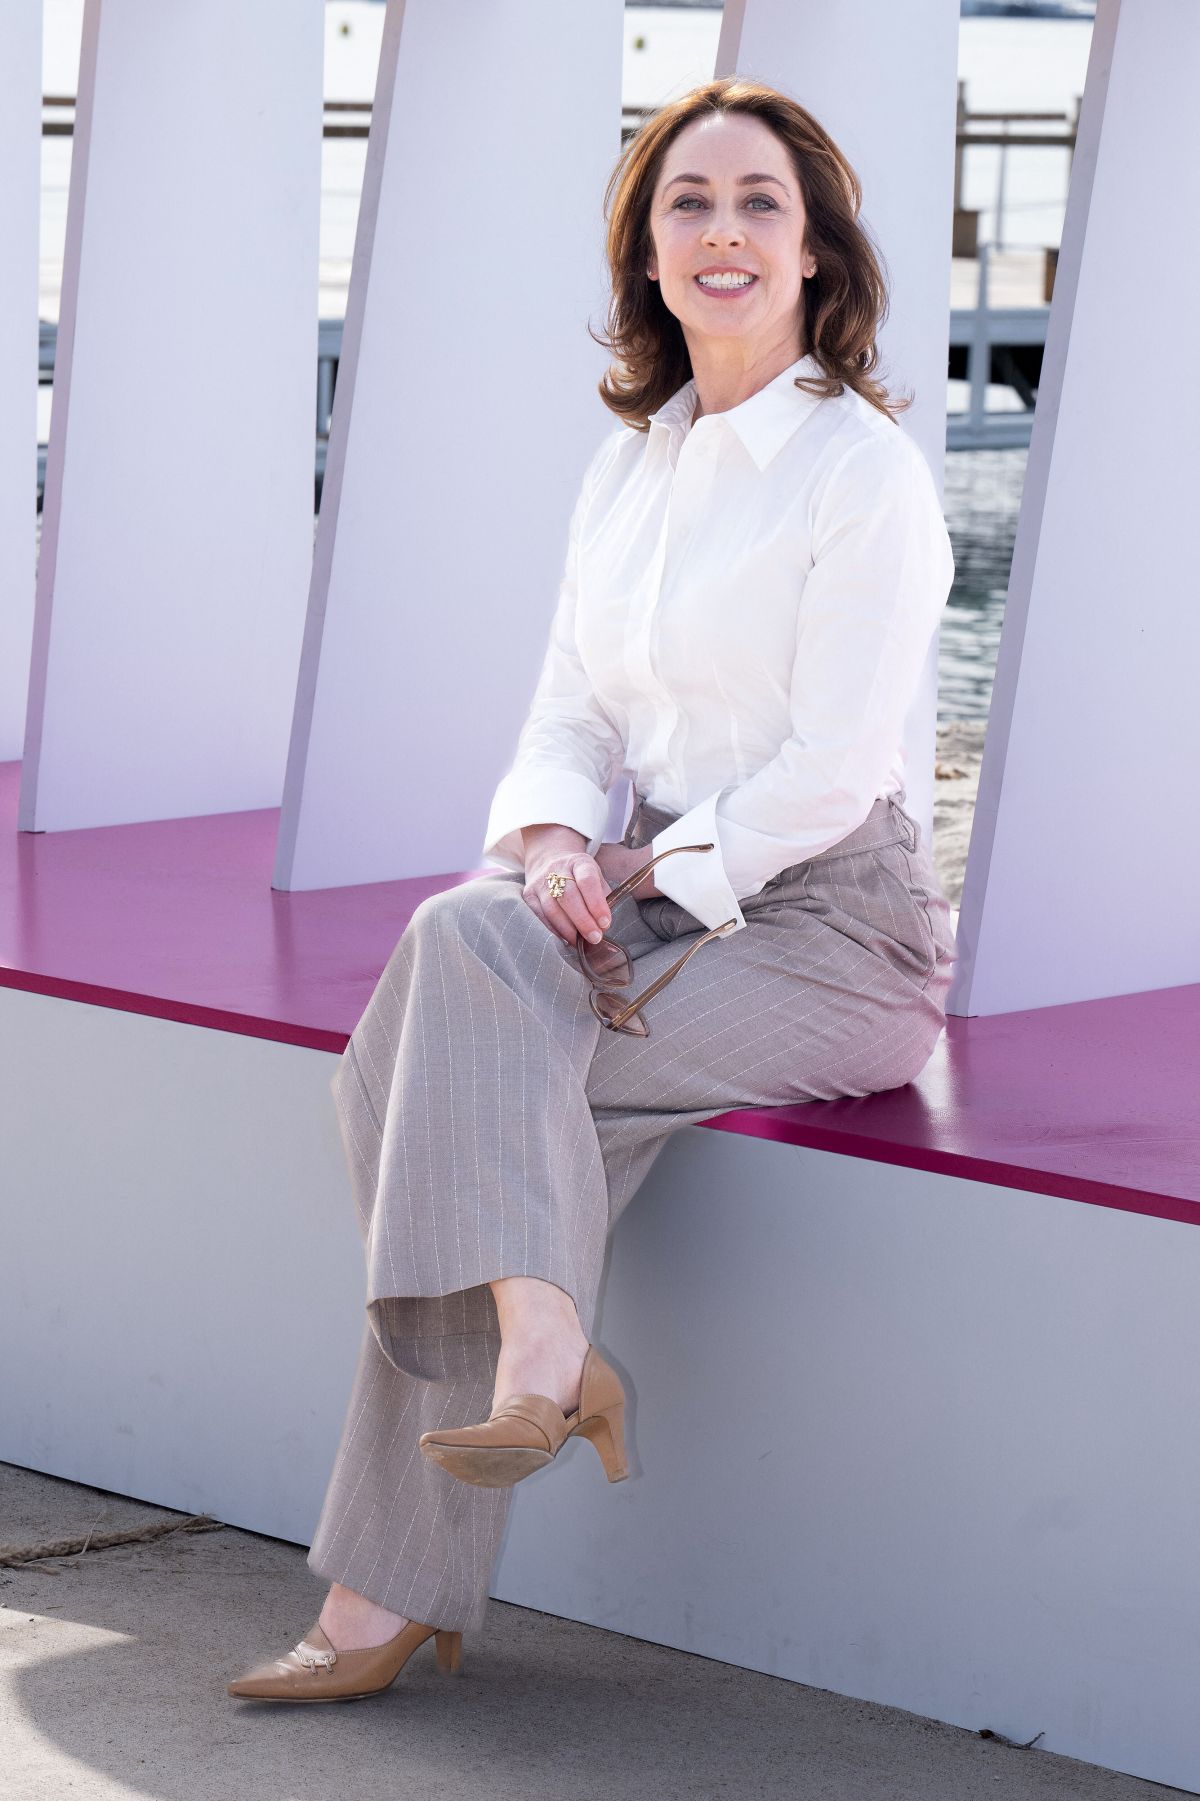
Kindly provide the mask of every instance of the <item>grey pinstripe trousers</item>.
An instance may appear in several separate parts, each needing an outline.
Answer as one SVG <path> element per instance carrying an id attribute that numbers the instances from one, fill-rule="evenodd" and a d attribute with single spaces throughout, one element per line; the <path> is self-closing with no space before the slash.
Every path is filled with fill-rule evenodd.
<path id="1" fill-rule="evenodd" d="M 864 822 L 832 849 L 787 869 L 742 905 L 746 928 L 702 947 L 647 1008 L 648 1038 L 610 1031 L 596 1021 L 574 953 L 523 901 L 523 875 L 497 871 L 429 897 L 412 914 L 331 1082 L 367 1259 L 366 1325 L 342 1436 L 307 1562 L 313 1570 L 413 1619 L 474 1634 L 485 1621 L 490 1575 L 513 1491 L 468 1486 L 422 1457 L 416 1445 L 422 1431 L 487 1418 L 500 1340 L 491 1280 L 516 1273 L 544 1277 L 573 1295 L 584 1331 L 591 1338 L 607 1235 L 673 1131 L 730 1109 L 868 1094 L 907 1083 L 926 1065 L 942 1029 L 954 951 L 952 915 L 903 796 L 878 799 Z M 674 900 L 620 901 L 610 928 L 635 958 L 637 993 L 673 962 L 704 927 Z M 642 847 L 675 816 L 635 798 L 624 842 Z"/>

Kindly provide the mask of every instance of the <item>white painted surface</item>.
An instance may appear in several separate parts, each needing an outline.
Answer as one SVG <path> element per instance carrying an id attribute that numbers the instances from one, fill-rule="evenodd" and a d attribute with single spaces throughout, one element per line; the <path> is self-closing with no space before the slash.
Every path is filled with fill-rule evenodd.
<path id="1" fill-rule="evenodd" d="M 607 296 L 601 205 L 604 182 L 620 149 L 621 0 L 489 0 L 389 0 L 332 424 L 274 885 L 302 889 L 472 868 L 478 862 L 490 796 L 512 756 L 542 658 L 565 558 L 568 520 L 588 458 L 614 421 L 595 391 L 608 360 L 586 328 L 602 329 Z M 513 106 L 513 94 L 537 95 L 537 106 Z"/>
<path id="2" fill-rule="evenodd" d="M 864 192 L 860 218 L 881 256 L 890 297 L 889 316 L 879 335 L 881 366 L 875 373 L 893 395 L 913 393 L 914 403 L 900 418 L 900 426 L 921 446 L 941 494 L 944 474 L 958 32 L 958 0 L 832 0 L 798 7 L 794 0 L 728 0 L 724 10 L 715 72 L 760 80 L 788 94 L 816 118 L 853 166 Z M 906 725 L 907 809 L 920 824 L 925 843 L 932 843 L 934 760 L 937 702 L 937 636 L 935 632 Z"/>
<path id="3" fill-rule="evenodd" d="M 1174 1222 L 693 1127 L 671 1140 L 613 1234 L 596 1338 L 627 1385 L 631 1478 L 610 1486 L 592 1445 L 580 1441 L 518 1489 L 491 1590 L 498 1598 L 1025 1743 L 1180 1787 L 1200 1789 L 1195 1660 L 1200 1617 L 1200 1440 L 1194 1430 L 1200 1362 L 1200 1231 Z"/>
<path id="4" fill-rule="evenodd" d="M 1184 1788 L 1200 1788 L 1194 1681 L 1200 1600 L 1200 1442 L 1194 1430 L 1200 1350 L 1200 1231 L 1177 1223 L 694 1127 L 671 1139 L 612 1235 L 595 1338 L 627 1383 L 632 1478 L 609 1486 L 592 1446 L 579 1440 L 518 1489 L 491 1588 L 496 1597 L 1023 1742 Z M 0 1459 L 308 1544 L 336 1450 L 363 1324 L 363 1257 L 329 1089 L 333 1056 L 0 988 L 0 1140 L 3 1144 Z"/>
<path id="5" fill-rule="evenodd" d="M 4 272 L 0 284 L 0 451 L 0 761 L 21 755 L 33 620 L 36 549 L 37 459 L 38 263 L 41 123 L 42 0 L 0 0 L 0 242 L 4 247 Z"/>
<path id="6" fill-rule="evenodd" d="M 3 1305 L 0 1309 L 0 1459 L 308 1543 L 335 1454 L 364 1322 L 362 1249 L 329 1084 L 337 1059 L 298 1047 L 0 988 L 0 1139 L 4 1152 L 0 1215 Z"/>
<path id="7" fill-rule="evenodd" d="M 322 0 L 192 0 L 187 7 L 163 7 L 158 0 L 87 0 L 82 47 L 20 814 L 21 829 L 55 829 L 267 806 L 280 801 L 311 560 L 323 22 Z M 230 372 L 214 364 L 222 324 L 236 332 L 237 435 L 222 404 Z M 133 324 L 143 380 L 131 404 L 127 355 Z M 228 35 L 236 24 L 239 55 L 228 55 Z"/>
<path id="8" fill-rule="evenodd" d="M 1195 95 L 1200 78 L 1200 10 L 1189 0 L 1100 0 L 1026 475 L 958 927 L 960 955 L 948 1004 L 953 1013 L 988 1014 L 1200 981 L 1200 842 L 1196 796 L 1200 727 L 1193 689 L 1200 641 L 1193 521 L 1200 465 L 1191 392 L 1191 343 L 1170 324 L 1175 299 L 1200 287 L 1200 242 L 1179 224 L 1200 212 L 1200 159 L 1196 158 Z"/>

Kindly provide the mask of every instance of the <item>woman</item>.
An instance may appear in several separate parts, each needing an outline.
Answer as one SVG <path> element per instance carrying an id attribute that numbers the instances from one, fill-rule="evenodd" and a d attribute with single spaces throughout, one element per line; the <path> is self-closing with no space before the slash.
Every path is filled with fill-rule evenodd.
<path id="1" fill-rule="evenodd" d="M 530 713 L 490 811 L 484 855 L 503 867 L 423 901 L 400 939 L 333 1080 L 368 1259 L 367 1329 L 339 1452 L 307 1562 L 332 1584 L 316 1624 L 291 1652 L 228 1686 L 237 1695 L 316 1701 L 379 1692 L 430 1636 L 442 1669 L 458 1668 L 462 1632 L 480 1628 L 513 1483 L 551 1460 L 568 1435 L 592 1437 L 610 1481 L 625 1475 L 622 1382 L 589 1341 L 607 1235 L 672 1131 L 729 1109 L 869 1093 L 906 1083 L 925 1066 L 942 1028 L 954 946 L 949 907 L 904 800 L 903 726 L 954 571 L 932 475 L 872 373 L 887 291 L 858 214 L 862 194 L 853 170 L 815 120 L 788 97 L 743 79 L 709 83 L 658 112 L 625 148 L 606 195 L 615 354 L 600 392 L 619 421 L 591 458 L 571 523 L 567 569 Z M 630 773 L 636 800 L 622 843 L 601 842 L 613 779 Z"/>

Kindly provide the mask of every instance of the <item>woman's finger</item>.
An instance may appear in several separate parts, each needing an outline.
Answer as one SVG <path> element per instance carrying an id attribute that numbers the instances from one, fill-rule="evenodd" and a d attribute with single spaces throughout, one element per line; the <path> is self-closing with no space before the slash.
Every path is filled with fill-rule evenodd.
<path id="1" fill-rule="evenodd" d="M 575 880 L 579 897 L 593 925 L 592 929 L 606 930 L 611 923 L 611 912 L 607 898 L 609 885 L 599 865 L 593 857 L 581 857 L 574 861 Z"/>
<path id="2" fill-rule="evenodd" d="M 553 865 L 539 870 L 528 891 L 536 895 L 540 913 L 546 922 L 569 944 L 574 944 L 576 933 L 595 943 L 610 922 L 610 911 L 606 900 L 607 888 L 603 875 L 593 858 L 578 855 L 563 862 L 556 860 L 558 872 L 568 877 L 561 897 L 552 897 L 546 885 L 548 876 L 555 871 Z"/>
<path id="3" fill-rule="evenodd" d="M 569 883 L 557 902 L 581 934 L 595 944 L 597 933 L 602 933 L 609 923 L 609 906 L 603 873 L 595 858 L 576 854 L 560 866 Z"/>
<path id="4" fill-rule="evenodd" d="M 604 928 L 596 914 L 607 916 L 608 910 L 602 896 L 594 895 L 590 906 L 578 878 L 570 878 L 563 895 L 550 904 L 558 907 L 572 923 L 580 935 L 591 942 L 598 942 Z"/>

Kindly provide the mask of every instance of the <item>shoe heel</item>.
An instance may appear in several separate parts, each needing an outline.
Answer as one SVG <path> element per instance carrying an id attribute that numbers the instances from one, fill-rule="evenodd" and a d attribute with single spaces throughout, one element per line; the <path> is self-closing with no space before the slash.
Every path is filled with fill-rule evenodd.
<path id="1" fill-rule="evenodd" d="M 600 1457 L 609 1482 L 625 1479 L 629 1474 L 624 1441 L 624 1412 L 625 1404 L 622 1400 L 580 1422 L 575 1430 L 592 1441 Z"/>
<path id="2" fill-rule="evenodd" d="M 436 1631 L 436 1656 L 438 1670 L 447 1673 L 460 1672 L 462 1632 L 458 1631 L 442 1630 Z"/>

